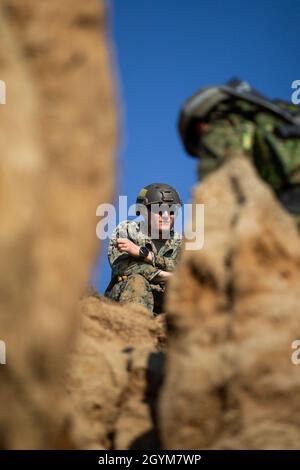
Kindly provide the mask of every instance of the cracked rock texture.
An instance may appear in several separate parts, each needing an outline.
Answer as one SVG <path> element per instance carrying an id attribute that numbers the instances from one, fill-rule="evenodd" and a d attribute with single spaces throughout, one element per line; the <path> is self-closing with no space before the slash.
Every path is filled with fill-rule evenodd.
<path id="1" fill-rule="evenodd" d="M 291 343 L 300 336 L 299 312 L 300 298 L 300 250 L 299 235 L 292 219 L 279 205 L 268 187 L 260 180 L 249 162 L 238 157 L 222 167 L 194 189 L 193 202 L 205 204 L 205 247 L 198 251 L 185 251 L 175 275 L 171 282 L 167 303 L 169 336 L 165 379 L 159 406 L 159 420 L 163 449 L 211 449 L 216 448 L 245 449 L 298 448 L 300 440 L 300 409 L 298 393 L 300 385 L 300 369 L 291 362 Z"/>
<path id="2" fill-rule="evenodd" d="M 116 109 L 114 95 L 114 85 L 104 22 L 104 1 L 56 0 L 41 2 L 33 0 L 2 0 L 0 7 L 0 78 L 6 82 L 8 103 L 0 106 L 0 137 L 1 160 L 0 164 L 1 196 L 0 256 L 3 268 L 0 273 L 0 336 L 6 342 L 7 364 L 1 367 L 0 408 L 0 448 L 51 448 L 61 420 L 60 398 L 68 353 L 73 341 L 76 327 L 76 305 L 89 277 L 98 246 L 95 230 L 97 221 L 95 214 L 98 204 L 111 200 L 113 193 L 113 157 L 116 141 Z"/>

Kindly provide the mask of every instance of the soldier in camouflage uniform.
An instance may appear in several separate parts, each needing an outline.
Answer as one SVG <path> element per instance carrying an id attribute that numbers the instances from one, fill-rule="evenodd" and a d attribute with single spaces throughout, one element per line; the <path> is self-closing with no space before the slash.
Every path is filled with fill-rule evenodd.
<path id="1" fill-rule="evenodd" d="M 186 102 L 181 111 L 179 122 L 179 131 L 185 147 L 189 154 L 200 158 L 199 173 L 201 178 L 221 165 L 226 159 L 243 155 L 251 160 L 262 178 L 270 185 L 281 202 L 297 221 L 300 221 L 300 110 L 298 106 L 280 101 L 270 101 L 254 89 L 247 83 L 238 79 L 234 79 L 225 85 L 203 88 Z"/>
<path id="2" fill-rule="evenodd" d="M 138 195 L 136 203 L 140 213 L 145 216 L 143 221 L 123 221 L 115 228 L 110 241 L 108 251 L 108 257 L 112 270 L 111 280 L 105 292 L 105 296 L 119 302 L 134 302 L 144 305 L 151 313 L 158 314 L 162 312 L 167 281 L 174 270 L 179 257 L 183 237 L 174 231 L 174 222 L 178 208 L 182 205 L 178 194 L 170 185 L 159 183 L 154 183 L 143 188 Z M 155 238 L 151 237 L 154 230 L 155 233 Z"/>

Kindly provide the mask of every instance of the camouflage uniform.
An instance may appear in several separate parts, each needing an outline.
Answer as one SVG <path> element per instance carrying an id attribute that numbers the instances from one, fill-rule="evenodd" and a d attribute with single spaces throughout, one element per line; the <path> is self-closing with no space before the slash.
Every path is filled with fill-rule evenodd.
<path id="1" fill-rule="evenodd" d="M 220 104 L 217 110 L 210 112 L 208 130 L 202 137 L 199 146 L 202 158 L 199 170 L 202 176 L 220 166 L 227 157 L 245 155 L 251 159 L 263 179 L 277 192 L 289 184 L 300 183 L 300 144 L 298 139 L 282 139 L 276 135 L 275 129 L 280 126 L 281 121 L 278 117 L 264 112 L 254 105 L 250 106 L 247 102 L 236 101 L 233 109 L 227 104 Z M 251 111 L 252 121 L 249 117 Z"/>
<path id="2" fill-rule="evenodd" d="M 105 296 L 119 302 L 132 302 L 139 303 L 143 305 L 152 312 L 157 314 L 162 312 L 164 295 L 166 286 L 164 282 L 156 282 L 155 277 L 162 271 L 174 271 L 181 250 L 182 238 L 179 234 L 173 231 L 168 239 L 160 241 L 153 240 L 148 236 L 143 222 L 125 221 L 119 224 L 113 232 L 109 245 L 108 252 L 108 257 L 112 270 L 112 274 L 111 281 L 105 292 Z M 155 260 L 155 267 L 141 259 L 132 257 L 125 252 L 120 252 L 113 241 L 115 238 L 128 238 L 134 243 L 139 246 L 145 246 L 156 255 Z"/>
<path id="3" fill-rule="evenodd" d="M 253 163 L 262 179 L 271 186 L 281 202 L 298 222 L 300 218 L 300 118 L 299 107 L 280 101 L 271 101 L 266 99 L 248 84 L 239 80 L 235 80 L 224 86 L 208 87 L 201 90 L 187 101 L 182 110 L 179 121 L 179 128 L 182 140 L 188 153 L 196 157 L 200 157 L 199 174 L 201 178 L 220 166 L 226 159 L 242 155 L 248 157 Z"/>

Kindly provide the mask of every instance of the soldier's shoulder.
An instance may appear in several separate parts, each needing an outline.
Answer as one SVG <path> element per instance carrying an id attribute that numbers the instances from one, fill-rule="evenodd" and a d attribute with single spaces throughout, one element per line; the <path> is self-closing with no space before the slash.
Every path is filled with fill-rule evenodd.
<path id="1" fill-rule="evenodd" d="M 128 238 L 126 237 L 134 238 L 138 234 L 140 230 L 140 226 L 138 222 L 131 220 L 124 220 L 117 225 L 112 234 L 112 238 L 116 236 L 122 238 Z"/>

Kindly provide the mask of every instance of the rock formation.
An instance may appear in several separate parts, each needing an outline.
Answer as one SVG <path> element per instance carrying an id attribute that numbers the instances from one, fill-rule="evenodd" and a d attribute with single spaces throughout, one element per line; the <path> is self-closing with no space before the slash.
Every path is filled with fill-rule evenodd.
<path id="1" fill-rule="evenodd" d="M 168 449 L 259 448 L 299 448 L 300 434 L 299 430 L 300 420 L 298 392 L 300 385 L 300 369 L 291 362 L 292 342 L 300 337 L 299 315 L 300 295 L 300 250 L 299 235 L 292 219 L 279 205 L 270 190 L 258 177 L 254 170 L 246 160 L 238 158 L 222 167 L 194 189 L 193 202 L 205 204 L 205 247 L 198 251 L 185 251 L 175 276 L 171 281 L 167 302 L 168 346 L 165 381 L 160 399 L 159 423 L 163 447 Z"/>
<path id="2" fill-rule="evenodd" d="M 164 315 L 152 318 L 143 306 L 129 304 L 121 305 L 104 298 L 91 296 L 82 300 L 80 304 L 81 323 L 79 336 L 73 354 L 68 376 L 66 404 L 67 412 L 64 431 L 57 441 L 57 446 L 84 449 L 102 449 L 155 448 L 159 445 L 156 424 L 156 402 L 162 378 L 163 360 L 163 351 L 165 342 Z"/>
<path id="3" fill-rule="evenodd" d="M 1 159 L 0 166 L 1 188 L 1 207 L 0 250 L 2 265 L 0 276 L 0 339 L 6 341 L 7 365 L 1 366 L 0 409 L 0 448 L 51 448 L 62 417 L 59 402 L 67 358 L 76 327 L 76 305 L 89 277 L 98 246 L 96 235 L 96 208 L 102 202 L 108 202 L 113 196 L 113 156 L 116 140 L 116 120 L 114 87 L 105 28 L 103 2 L 92 0 L 85 2 L 78 0 L 39 2 L 32 0 L 3 0 L 0 7 L 0 78 L 6 82 L 7 103 L 0 106 Z"/>

